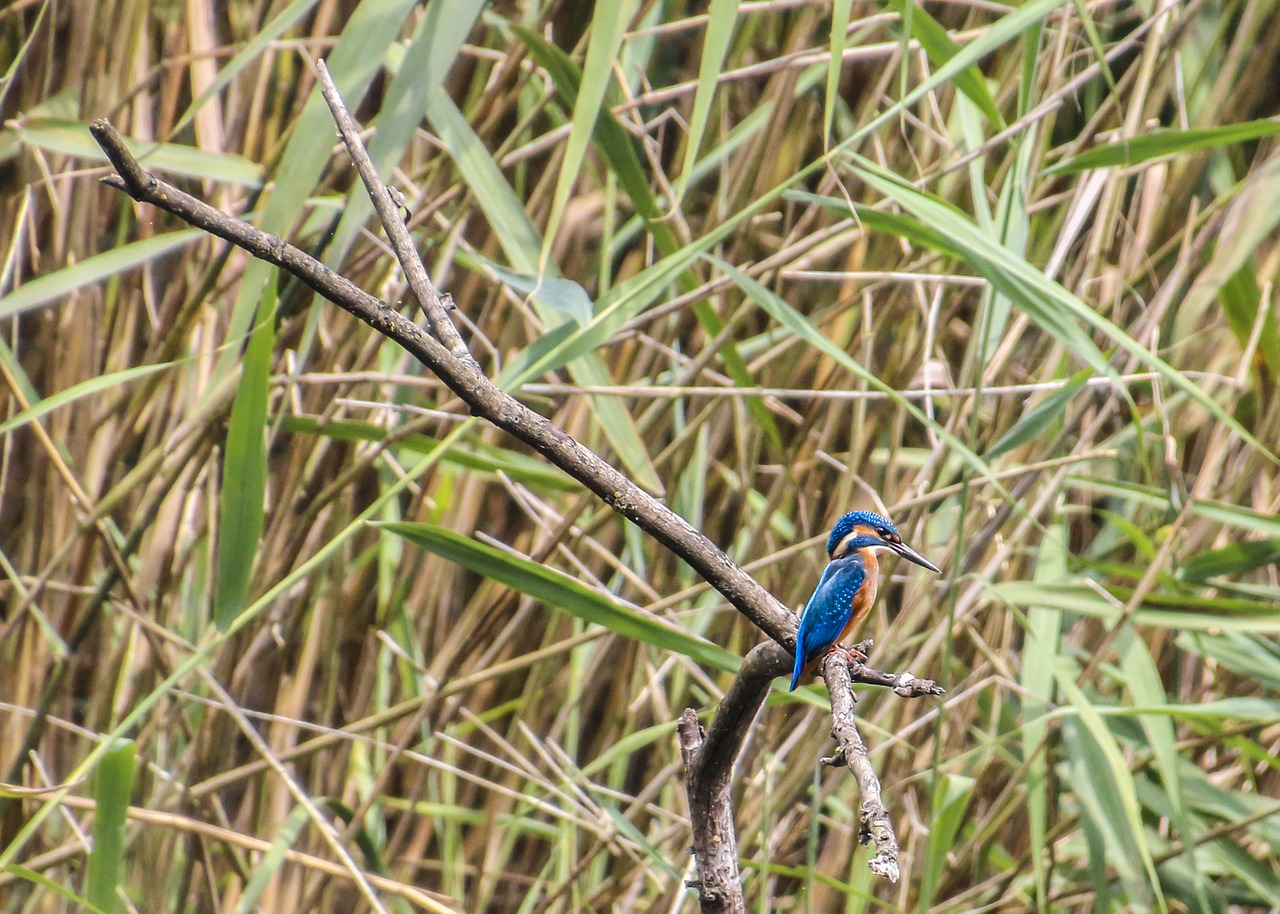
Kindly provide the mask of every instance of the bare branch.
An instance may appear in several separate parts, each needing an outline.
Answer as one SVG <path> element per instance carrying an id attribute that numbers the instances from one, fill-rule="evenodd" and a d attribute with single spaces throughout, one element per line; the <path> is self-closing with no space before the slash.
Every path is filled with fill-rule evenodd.
<path id="1" fill-rule="evenodd" d="M 868 865 L 873 872 L 896 882 L 900 876 L 899 848 L 892 822 L 881 798 L 881 784 L 869 758 L 867 748 L 856 727 L 856 697 L 852 690 L 851 671 L 848 658 L 839 651 L 831 651 L 823 663 L 823 676 L 829 691 L 832 709 L 832 735 L 837 742 L 837 753 L 831 758 L 822 760 L 828 764 L 846 766 L 857 782 L 860 798 L 860 841 L 865 844 L 874 843 L 877 849 Z M 906 673 L 907 683 L 925 683 Z M 919 694 L 936 694 L 941 693 L 927 690 Z M 869 672 L 865 668 L 858 673 Z"/>
<path id="2" fill-rule="evenodd" d="M 430 332 L 287 242 L 223 213 L 143 170 L 109 122 L 98 119 L 89 128 L 119 174 L 102 179 L 139 201 L 155 205 L 287 271 L 323 297 L 341 307 L 418 359 L 478 415 L 523 441 L 679 556 L 773 640 L 753 648 L 717 712 L 709 733 L 704 734 L 692 709 L 681 716 L 679 731 L 688 774 L 688 790 L 703 912 L 737 912 L 746 910 L 739 873 L 730 789 L 734 767 L 774 678 L 791 670 L 796 617 L 700 532 L 568 434 L 494 385 L 471 355 L 448 314 L 451 306 L 434 288 L 390 191 L 380 180 L 360 140 L 358 130 L 321 63 L 322 89 L 348 150 L 366 186 L 411 288 L 425 314 Z M 840 756 L 857 775 L 863 796 L 863 831 L 882 844 L 871 869 L 897 879 L 896 840 L 879 796 L 879 785 L 853 721 L 851 681 L 888 687 L 905 696 L 941 694 L 936 685 L 907 673 L 892 674 L 837 658 L 824 667 L 831 691 Z"/>
<path id="3" fill-rule="evenodd" d="M 698 887 L 702 913 L 745 911 L 745 903 L 740 879 L 735 827 L 730 792 L 734 766 L 754 722 L 768 694 L 773 679 L 788 672 L 792 665 L 791 653 L 772 642 L 764 642 L 748 653 L 738 674 L 718 708 L 709 734 L 704 734 L 694 709 L 687 709 L 680 717 L 678 728 L 683 759 L 685 763 L 693 846 L 699 874 Z"/>
<path id="4" fill-rule="evenodd" d="M 699 722 L 696 709 L 688 708 L 681 714 L 677 729 L 687 779 L 686 790 L 689 798 L 692 847 L 698 878 L 686 884 L 698 889 L 700 909 L 705 914 L 745 914 L 745 900 L 740 878 L 733 810 L 727 783 L 718 789 L 708 787 L 699 776 L 699 762 L 705 743 L 705 734 Z"/>
<path id="5" fill-rule="evenodd" d="M 944 695 L 946 690 L 932 680 L 918 678 L 908 671 L 897 673 L 890 673 L 870 667 L 863 663 L 846 664 L 848 678 L 854 684 L 873 685 L 892 689 L 899 696 L 909 698 Z M 853 647 L 853 651 L 867 657 L 874 643 L 873 639 L 868 639 Z M 824 666 L 824 680 L 826 675 Z"/>
<path id="6" fill-rule="evenodd" d="M 321 295 L 402 347 L 438 376 L 474 413 L 523 441 L 680 557 L 768 636 L 789 649 L 794 642 L 796 623 L 794 615 L 699 531 L 571 436 L 497 387 L 469 356 L 456 357 L 446 344 L 385 303 L 372 296 L 291 244 L 219 211 L 142 169 L 110 122 L 99 119 L 89 129 L 120 174 L 103 178 L 105 183 L 175 215 L 192 226 L 204 229 L 289 272 Z M 446 310 L 435 290 L 422 292 L 424 310 L 431 306 Z M 429 323 L 449 338 L 448 316 L 437 313 Z M 368 158 L 356 136 L 350 151 L 354 159 Z"/>
<path id="7" fill-rule="evenodd" d="M 399 206 L 379 176 L 359 136 L 359 128 L 345 106 L 324 62 L 319 60 L 318 67 L 322 94 L 331 111 L 342 139 L 364 184 L 411 290 L 423 309 L 433 334 L 459 363 L 459 367 L 484 377 L 448 315 L 448 307 L 433 285 L 406 225 L 400 217 Z"/>

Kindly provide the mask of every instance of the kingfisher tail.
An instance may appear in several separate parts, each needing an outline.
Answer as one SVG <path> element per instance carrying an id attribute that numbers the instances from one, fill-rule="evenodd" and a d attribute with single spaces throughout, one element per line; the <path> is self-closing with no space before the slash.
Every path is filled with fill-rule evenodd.
<path id="1" fill-rule="evenodd" d="M 793 677 L 790 686 L 789 691 L 794 691 L 797 687 L 800 681 L 804 671 L 804 652 L 798 637 L 797 642 L 795 664 L 793 672 Z"/>

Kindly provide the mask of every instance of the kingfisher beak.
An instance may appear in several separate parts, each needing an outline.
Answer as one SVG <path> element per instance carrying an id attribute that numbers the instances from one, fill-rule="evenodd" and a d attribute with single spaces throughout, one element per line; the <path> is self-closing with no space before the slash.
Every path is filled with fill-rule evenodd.
<path id="1" fill-rule="evenodd" d="M 941 569 L 936 566 L 903 542 L 894 543 L 888 544 L 893 551 L 902 557 L 918 565 L 936 573 L 941 573 Z"/>

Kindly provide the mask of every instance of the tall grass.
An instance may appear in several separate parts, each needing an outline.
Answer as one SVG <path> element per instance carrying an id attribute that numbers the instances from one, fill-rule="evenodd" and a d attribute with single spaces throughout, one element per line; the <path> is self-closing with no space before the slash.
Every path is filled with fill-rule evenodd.
<path id="1" fill-rule="evenodd" d="M 363 327 L 263 266 L 95 183 L 103 168 L 84 124 L 109 115 L 156 171 L 310 249 L 377 295 L 411 308 L 317 94 L 310 62 L 322 55 L 371 135 L 373 158 L 406 196 L 409 221 L 479 360 L 503 384 L 664 497 L 794 607 L 812 590 L 830 523 L 854 506 L 889 510 L 912 544 L 947 570 L 943 581 L 895 568 L 872 626 L 876 665 L 941 680 L 950 691 L 934 704 L 866 691 L 859 708 L 904 850 L 900 884 L 873 883 L 857 839 L 854 785 L 817 761 L 829 749 L 822 685 L 770 701 L 741 768 L 737 810 L 748 898 L 755 911 L 1266 911 L 1280 906 L 1280 580 L 1280 331 L 1274 298 L 1280 189 L 1273 137 L 1280 23 L 1270 2 L 960 4 L 553 2 L 97 3 L 78 0 L 0 10 L 0 323 L 1 422 L 0 910 L 391 910 L 521 911 L 691 910 L 689 836 L 673 723 L 685 705 L 710 709 L 758 634 L 686 568 L 529 452 L 467 415 L 440 383 Z"/>

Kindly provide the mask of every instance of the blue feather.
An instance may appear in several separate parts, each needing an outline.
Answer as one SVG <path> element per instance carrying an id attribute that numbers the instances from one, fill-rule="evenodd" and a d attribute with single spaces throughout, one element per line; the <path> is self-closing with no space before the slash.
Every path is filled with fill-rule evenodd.
<path id="1" fill-rule="evenodd" d="M 796 658 L 790 690 L 795 690 L 807 665 L 828 650 L 841 635 L 852 614 L 854 598 L 866 578 L 866 568 L 860 556 L 856 554 L 829 563 L 802 614 L 796 642 Z"/>

